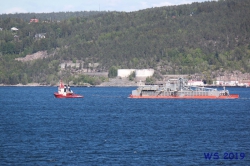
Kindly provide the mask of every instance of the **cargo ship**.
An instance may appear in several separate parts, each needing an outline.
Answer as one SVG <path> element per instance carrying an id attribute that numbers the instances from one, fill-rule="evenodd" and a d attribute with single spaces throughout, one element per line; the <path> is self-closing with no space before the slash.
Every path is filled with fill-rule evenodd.
<path id="1" fill-rule="evenodd" d="M 131 96 L 130 94 L 129 98 L 135 98 L 156 99 L 235 99 L 239 98 L 239 94 L 230 94 L 229 91 L 224 88 L 223 90 L 218 90 L 214 88 L 208 88 L 197 86 L 191 86 L 187 85 L 188 81 L 187 79 L 180 78 L 178 79 L 170 79 L 165 83 L 167 84 L 159 85 L 148 85 L 140 86 L 135 90 L 133 90 Z"/>
<path id="2" fill-rule="evenodd" d="M 58 88 L 58 92 L 55 92 L 54 95 L 56 98 L 84 98 L 82 97 L 84 96 L 80 95 L 73 93 L 72 89 L 71 91 L 69 84 L 68 86 L 63 84 L 62 80 L 61 82 L 60 80 L 60 84 Z"/>

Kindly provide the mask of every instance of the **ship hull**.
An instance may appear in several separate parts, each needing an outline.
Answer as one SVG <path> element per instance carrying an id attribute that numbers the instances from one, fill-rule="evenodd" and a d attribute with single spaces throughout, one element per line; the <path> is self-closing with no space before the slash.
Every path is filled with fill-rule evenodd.
<path id="1" fill-rule="evenodd" d="M 129 98 L 144 99 L 238 99 L 239 97 L 239 95 L 237 94 L 232 94 L 228 96 L 217 96 L 219 97 L 215 96 L 142 96 L 130 95 Z"/>
<path id="2" fill-rule="evenodd" d="M 74 94 L 67 94 L 65 95 L 57 93 L 54 93 L 54 96 L 57 98 L 83 98 L 83 96 L 76 94 L 72 93 Z"/>

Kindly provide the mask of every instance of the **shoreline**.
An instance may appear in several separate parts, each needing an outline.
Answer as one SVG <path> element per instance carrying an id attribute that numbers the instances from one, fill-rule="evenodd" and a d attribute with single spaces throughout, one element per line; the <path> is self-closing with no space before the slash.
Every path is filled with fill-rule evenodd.
<path id="1" fill-rule="evenodd" d="M 13 85 L 7 84 L 0 84 L 0 87 L 55 87 L 58 85 L 45 85 L 37 83 L 30 83 L 25 85 L 21 84 L 17 84 Z"/>
<path id="2" fill-rule="evenodd" d="M 33 83 L 25 85 L 20 84 L 12 85 L 0 84 L 0 87 L 59 87 L 56 85 L 43 85 L 36 83 Z M 89 88 L 94 87 L 138 87 L 138 85 L 93 85 L 89 86 L 79 85 L 71 85 L 71 87 L 85 87 Z M 225 86 L 215 85 L 208 85 L 206 86 L 200 86 L 202 87 L 206 87 L 210 88 L 209 87 L 213 88 L 218 87 L 216 88 L 224 87 L 228 88 L 232 87 L 237 88 L 248 88 L 248 86 L 235 86 L 229 85 Z"/>
<path id="3" fill-rule="evenodd" d="M 0 87 L 58 87 L 58 85 L 48 85 L 34 84 L 30 84 L 24 85 L 20 84 L 12 85 L 0 84 Z M 85 87 L 89 88 L 94 87 L 136 87 L 136 85 L 93 85 L 89 86 L 81 85 L 70 85 L 70 87 Z"/>

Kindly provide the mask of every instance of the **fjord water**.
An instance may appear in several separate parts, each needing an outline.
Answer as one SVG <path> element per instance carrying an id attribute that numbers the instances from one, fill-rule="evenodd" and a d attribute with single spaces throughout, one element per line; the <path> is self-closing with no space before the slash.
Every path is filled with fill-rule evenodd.
<path id="1" fill-rule="evenodd" d="M 84 98 L 72 99 L 57 99 L 52 94 L 58 89 L 54 87 L 0 87 L 0 165 L 137 165 L 248 165 L 250 161 L 250 88 L 228 88 L 231 92 L 240 94 L 240 99 L 230 100 L 194 100 L 190 99 L 182 100 L 154 99 L 131 99 L 127 97 L 135 87 L 123 88 L 107 87 L 103 88 L 97 87 L 90 88 L 78 87 L 71 88 L 75 93 L 84 95 Z M 204 153 L 213 153 L 210 159 L 204 157 Z M 225 153 L 233 153 L 233 156 L 225 158 Z M 244 157 L 239 156 L 244 153 Z"/>

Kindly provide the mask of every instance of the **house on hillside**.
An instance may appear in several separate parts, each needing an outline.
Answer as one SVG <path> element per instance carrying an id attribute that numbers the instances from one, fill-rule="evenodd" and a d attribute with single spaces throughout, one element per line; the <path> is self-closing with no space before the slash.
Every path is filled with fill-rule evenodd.
<path id="1" fill-rule="evenodd" d="M 35 34 L 35 39 L 40 39 L 47 38 L 45 37 L 46 33 L 38 33 L 40 34 Z"/>
<path id="2" fill-rule="evenodd" d="M 99 65 L 99 63 L 89 63 L 88 66 L 94 68 L 98 67 Z"/>
<path id="3" fill-rule="evenodd" d="M 204 82 L 202 81 L 197 81 L 189 80 L 188 83 L 189 86 L 204 86 Z"/>
<path id="4" fill-rule="evenodd" d="M 30 23 L 35 22 L 33 23 L 38 23 L 40 21 L 37 19 L 30 19 Z"/>
<path id="5" fill-rule="evenodd" d="M 13 27 L 12 26 L 11 31 L 17 31 L 19 30 L 15 27 Z"/>
<path id="6" fill-rule="evenodd" d="M 81 63 L 74 63 L 70 61 L 70 62 L 61 63 L 60 66 L 60 68 L 64 70 L 65 69 L 70 67 L 71 68 L 75 68 L 79 69 L 81 65 Z"/>
<path id="7" fill-rule="evenodd" d="M 14 41 L 18 42 L 19 40 L 19 36 L 15 35 L 14 36 Z"/>

